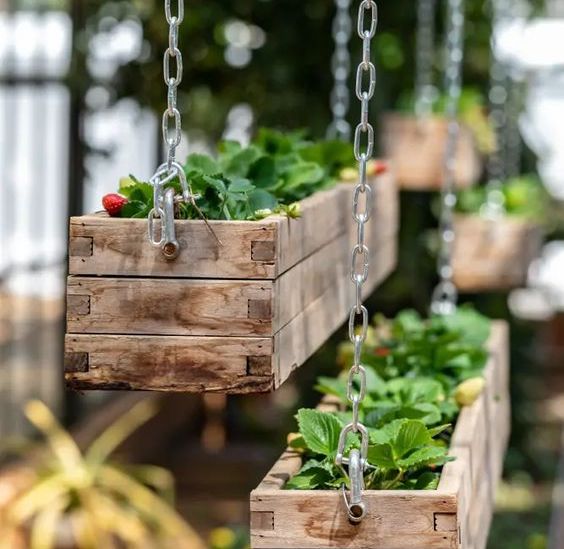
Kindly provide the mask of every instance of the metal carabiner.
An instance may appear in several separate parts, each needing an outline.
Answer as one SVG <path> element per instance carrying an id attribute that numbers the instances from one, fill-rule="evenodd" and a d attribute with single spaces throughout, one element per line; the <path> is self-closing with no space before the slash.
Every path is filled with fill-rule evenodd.
<path id="1" fill-rule="evenodd" d="M 180 248 L 179 244 L 176 238 L 174 220 L 174 204 L 175 192 L 174 188 L 170 187 L 165 191 L 163 205 L 163 227 L 162 252 L 166 260 L 174 260 L 178 256 Z"/>
<path id="2" fill-rule="evenodd" d="M 344 501 L 347 509 L 350 522 L 356 524 L 360 523 L 366 514 L 365 504 L 362 500 L 362 493 L 365 487 L 364 480 L 364 468 L 362 464 L 362 459 L 358 449 L 352 449 L 348 461 L 348 474 L 350 481 L 350 497 L 347 499 L 346 489 L 344 483 L 342 486 L 342 492 Z"/>

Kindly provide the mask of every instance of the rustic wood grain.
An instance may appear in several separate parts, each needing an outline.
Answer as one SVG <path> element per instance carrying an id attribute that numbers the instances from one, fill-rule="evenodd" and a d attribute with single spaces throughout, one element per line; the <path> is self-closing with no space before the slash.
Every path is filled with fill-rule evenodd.
<path id="1" fill-rule="evenodd" d="M 454 222 L 455 238 L 453 261 L 454 282 L 461 292 L 471 292 L 505 290 L 526 285 L 527 273 L 530 263 L 539 255 L 542 244 L 542 231 L 540 225 L 519 219 L 507 217 L 496 221 L 489 221 L 478 215 L 457 215 Z"/>
<path id="2" fill-rule="evenodd" d="M 348 316 L 352 284 L 349 275 L 351 242 L 356 236 L 349 206 L 353 185 L 341 184 L 330 191 L 318 193 L 302 202 L 302 218 L 296 220 L 274 217 L 262 222 L 218 222 L 213 225 L 224 246 L 211 241 L 202 222 L 186 222 L 184 235 L 194 246 L 173 266 L 161 261 L 140 235 L 138 223 L 146 230 L 145 220 L 118 220 L 91 215 L 72 220 L 72 239 L 84 255 L 88 238 L 92 239 L 92 255 L 71 256 L 71 270 L 78 274 L 68 277 L 67 300 L 66 380 L 69 387 L 81 389 L 127 389 L 198 392 L 202 391 L 261 392 L 275 389 L 300 365 L 317 350 Z M 365 233 L 373 264 L 365 289 L 365 297 L 391 272 L 397 260 L 398 194 L 390 173 L 373 179 L 373 215 Z M 80 355 L 83 368 L 73 366 Z M 126 222 L 120 229 L 114 222 Z M 230 278 L 235 272 L 243 278 Z M 199 278 L 204 273 L 214 278 Z"/>
<path id="3" fill-rule="evenodd" d="M 426 547 L 448 549 L 485 549 L 493 507 L 491 486 L 497 484 L 501 470 L 495 471 L 490 467 L 489 460 L 501 462 L 505 451 L 505 444 L 491 444 L 491 423 L 497 425 L 496 439 L 507 441 L 509 424 L 498 420 L 505 412 L 501 406 L 493 406 L 494 396 L 507 397 L 508 372 L 499 370 L 508 369 L 507 354 L 507 326 L 501 321 L 493 324 L 488 346 L 491 356 L 485 371 L 488 387 L 471 407 L 463 409 L 456 425 L 449 453 L 455 460 L 446 464 L 443 468 L 438 489 L 434 491 L 366 491 L 363 497 L 368 509 L 367 516 L 360 525 L 352 525 L 348 522 L 339 491 L 309 491 L 283 490 L 284 485 L 301 467 L 302 455 L 289 449 L 282 455 L 251 495 L 251 547 L 258 549 L 320 549 L 327 548 L 422 549 Z M 336 404 L 324 402 L 325 409 Z"/>
<path id="4" fill-rule="evenodd" d="M 265 338 L 162 336 L 66 335 L 65 354 L 84 353 L 88 354 L 88 368 L 86 372 L 69 371 L 64 374 L 69 387 L 80 389 L 119 389 L 187 392 L 220 391 L 230 393 L 265 392 L 273 388 L 273 375 L 250 376 L 247 371 L 247 357 L 269 357 L 272 353 L 272 338 Z"/>
<path id="5" fill-rule="evenodd" d="M 398 185 L 404 190 L 429 191 L 440 190 L 443 178 L 444 153 L 446 144 L 447 122 L 445 118 L 435 117 L 420 121 L 413 116 L 404 116 L 397 114 L 387 114 L 383 119 L 382 143 L 385 156 L 391 160 Z M 462 188 L 475 184 L 479 177 L 482 169 L 482 162 L 471 131 L 461 124 L 457 148 L 455 179 L 457 187 Z"/>

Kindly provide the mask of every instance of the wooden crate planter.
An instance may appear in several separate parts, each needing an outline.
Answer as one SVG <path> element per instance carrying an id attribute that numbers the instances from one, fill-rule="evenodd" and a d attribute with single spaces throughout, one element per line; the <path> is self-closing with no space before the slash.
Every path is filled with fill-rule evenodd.
<path id="1" fill-rule="evenodd" d="M 441 189 L 448 123 L 444 118 L 434 117 L 421 121 L 414 117 L 388 113 L 383 119 L 382 145 L 385 153 L 392 163 L 398 184 L 401 189 L 416 191 L 435 191 Z M 471 131 L 465 126 L 461 124 L 457 148 L 455 175 L 455 182 L 458 188 L 470 187 L 478 180 L 482 170 L 482 160 Z"/>
<path id="2" fill-rule="evenodd" d="M 176 230 L 182 253 L 171 263 L 146 241 L 147 220 L 110 218 L 102 215 L 75 217 L 70 222 L 69 273 L 67 292 L 67 331 L 65 347 L 65 375 L 68 386 L 79 389 L 134 389 L 189 392 L 216 391 L 231 393 L 267 392 L 276 388 L 300 365 L 345 321 L 351 296 L 350 259 L 354 223 L 351 214 L 352 185 L 341 184 L 330 190 L 318 193 L 302 201 L 302 218 L 293 220 L 277 215 L 258 222 L 210 222 L 222 245 L 213 238 L 202 221 L 176 221 Z M 396 261 L 398 218 L 397 192 L 391 174 L 384 174 L 373 181 L 374 212 L 368 228 L 367 240 L 371 250 L 372 266 L 366 288 L 366 295 L 393 270 Z"/>
<path id="3" fill-rule="evenodd" d="M 455 219 L 455 243 L 453 257 L 454 282 L 460 291 L 475 292 L 491 290 L 505 290 L 526 285 L 528 267 L 534 259 L 539 256 L 542 244 L 542 229 L 538 224 L 523 220 L 507 217 L 495 222 L 487 220 L 477 215 L 458 215 Z"/>
<path id="4" fill-rule="evenodd" d="M 282 490 L 283 485 L 301 468 L 301 455 L 288 449 L 251 495 L 251 546 L 255 549 L 320 549 L 324 548 L 401 549 L 484 549 L 493 511 L 494 492 L 502 470 L 502 464 L 510 429 L 508 342 L 508 331 L 505 323 L 495 321 L 488 346 L 491 354 L 485 371 L 486 389 L 473 405 L 462 410 L 453 433 L 450 454 L 457 459 L 445 465 L 442 472 L 438 489 L 433 491 L 366 491 L 363 497 L 368 512 L 361 524 L 353 525 L 349 523 L 340 491 L 316 491 Z"/>

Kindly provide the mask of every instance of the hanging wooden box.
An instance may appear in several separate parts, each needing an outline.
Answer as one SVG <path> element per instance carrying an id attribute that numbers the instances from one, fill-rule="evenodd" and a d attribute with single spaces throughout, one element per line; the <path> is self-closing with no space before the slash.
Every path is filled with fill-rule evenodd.
<path id="1" fill-rule="evenodd" d="M 220 246 L 201 221 L 176 221 L 176 230 L 182 253 L 171 263 L 146 241 L 147 220 L 110 218 L 103 215 L 78 216 L 70 220 L 69 275 L 67 290 L 67 332 L 65 344 L 65 375 L 68 386 L 79 389 L 130 389 L 191 392 L 216 391 L 231 393 L 267 392 L 278 387 L 289 375 L 323 344 L 346 318 L 351 299 L 350 258 L 354 227 L 351 212 L 352 185 L 341 184 L 330 190 L 319 192 L 301 202 L 302 218 L 293 220 L 277 215 L 258 222 L 232 221 L 211 221 Z M 392 271 L 396 263 L 398 219 L 397 191 L 390 173 L 374 179 L 373 214 L 366 232 L 372 260 L 366 295 Z"/>
<path id="2" fill-rule="evenodd" d="M 360 525 L 349 524 L 341 490 L 284 490 L 283 485 L 301 468 L 302 456 L 291 449 L 285 452 L 260 484 L 251 494 L 251 544 L 252 548 L 321 549 L 325 548 L 370 549 L 485 549 L 492 515 L 495 489 L 501 474 L 504 455 L 510 431 L 509 372 L 508 355 L 508 331 L 506 323 L 495 321 L 488 345 L 491 355 L 485 371 L 486 385 L 484 391 L 473 405 L 462 410 L 457 422 L 451 443 L 450 455 L 457 458 L 444 466 L 437 491 L 366 491 L 363 498 L 368 512 Z"/>
<path id="3" fill-rule="evenodd" d="M 415 117 L 396 114 L 387 114 L 383 119 L 382 145 L 385 154 L 393 166 L 398 186 L 402 189 L 416 191 L 440 191 L 443 178 L 444 162 L 448 124 L 446 118 L 434 117 L 424 120 L 419 120 Z M 482 160 L 471 131 L 461 123 L 457 149 L 455 168 L 455 183 L 458 188 L 470 187 L 479 179 L 482 169 Z"/>
<path id="4" fill-rule="evenodd" d="M 460 291 L 473 292 L 488 290 L 504 290 L 524 286 L 527 280 L 527 273 L 530 263 L 539 256 L 542 244 L 543 234 L 541 227 L 535 223 L 520 219 L 506 217 L 494 222 L 477 215 L 459 215 L 455 217 L 455 243 L 453 255 L 453 268 L 454 282 Z"/>

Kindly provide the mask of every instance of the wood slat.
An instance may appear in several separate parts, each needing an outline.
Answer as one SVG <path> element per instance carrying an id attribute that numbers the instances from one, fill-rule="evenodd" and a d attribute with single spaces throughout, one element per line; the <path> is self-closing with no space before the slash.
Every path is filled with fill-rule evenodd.
<path id="1" fill-rule="evenodd" d="M 485 391 L 472 406 L 462 410 L 453 433 L 450 454 L 455 460 L 444 465 L 437 491 L 366 491 L 363 498 L 367 508 L 367 515 L 359 526 L 348 523 L 340 491 L 309 491 L 283 490 L 284 485 L 301 467 L 302 455 L 289 449 L 279 459 L 251 495 L 251 546 L 257 549 L 318 549 L 327 548 L 422 549 L 428 547 L 470 549 L 485 549 L 493 505 L 491 486 L 497 485 L 500 472 L 492 469 L 489 463 L 502 462 L 505 445 L 490 443 L 491 424 L 497 425 L 496 438 L 507 440 L 509 424 L 498 420 L 505 411 L 502 406 L 489 406 L 495 395 L 508 398 L 506 383 L 509 374 L 498 370 L 508 368 L 507 355 L 507 325 L 496 320 L 493 324 L 488 347 L 491 354 L 485 372 L 490 391 Z M 324 410 L 334 409 L 336 403 L 323 400 Z"/>
<path id="2" fill-rule="evenodd" d="M 386 157 L 390 159 L 400 188 L 415 191 L 437 191 L 441 189 L 444 167 L 444 153 L 448 128 L 447 120 L 439 117 L 432 117 L 422 121 L 413 116 L 405 116 L 397 114 L 386 114 L 383 119 L 382 144 Z M 472 132 L 465 126 L 461 124 L 457 147 L 455 170 L 455 182 L 457 187 L 462 188 L 476 184 L 482 169 L 482 160 L 478 152 Z"/>
<path id="3" fill-rule="evenodd" d="M 453 255 L 453 264 L 454 282 L 460 291 L 473 292 L 509 289 L 526 285 L 527 273 L 530 263 L 539 255 L 542 244 L 542 231 L 539 225 L 523 220 L 510 217 L 495 221 L 489 221 L 477 215 L 457 215 L 454 222 L 455 240 Z"/>

